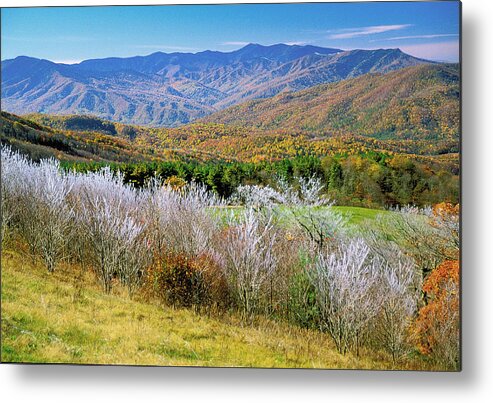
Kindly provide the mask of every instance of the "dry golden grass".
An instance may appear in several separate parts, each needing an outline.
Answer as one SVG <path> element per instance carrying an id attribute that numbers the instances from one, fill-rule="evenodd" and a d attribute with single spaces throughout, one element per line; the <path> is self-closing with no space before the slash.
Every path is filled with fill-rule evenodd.
<path id="1" fill-rule="evenodd" d="M 198 315 L 189 310 L 168 308 L 130 299 L 121 288 L 111 295 L 104 295 L 91 272 L 83 276 L 82 287 L 77 286 L 77 270 L 73 267 L 62 267 L 51 275 L 40 265 L 32 262 L 20 253 L 9 250 L 2 253 L 2 362 L 158 365 L 171 366 L 301 367 L 305 368 L 424 369 L 420 361 L 406 362 L 394 367 L 385 355 L 360 358 L 350 355 L 343 356 L 337 353 L 328 336 L 315 331 L 305 330 L 261 318 L 252 326 L 242 325 L 239 319 L 233 315 L 216 318 Z"/>

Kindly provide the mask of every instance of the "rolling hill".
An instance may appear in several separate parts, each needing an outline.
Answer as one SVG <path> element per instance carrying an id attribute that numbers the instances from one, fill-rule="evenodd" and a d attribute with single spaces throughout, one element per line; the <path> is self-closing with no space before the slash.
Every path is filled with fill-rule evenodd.
<path id="1" fill-rule="evenodd" d="M 165 148 L 155 149 L 149 137 L 143 136 L 146 131 L 142 128 L 113 123 L 89 116 L 59 116 L 51 117 L 44 115 L 34 115 L 27 118 L 1 112 L 0 117 L 0 143 L 6 144 L 37 161 L 48 158 L 54 158 L 65 161 L 116 163 L 158 162 L 168 160 L 179 161 L 198 160 L 215 160 L 215 154 L 197 152 L 193 153 L 189 150 L 173 148 Z M 142 136 L 141 141 L 136 141 L 137 136 Z"/>
<path id="2" fill-rule="evenodd" d="M 1 94 L 3 110 L 17 114 L 23 114 L 37 112 L 55 114 L 89 114 L 113 121 L 152 126 L 175 126 L 184 124 L 247 100 L 270 97 L 282 92 L 297 91 L 320 84 L 343 80 L 371 72 L 384 73 L 403 68 L 431 62 L 415 58 L 396 49 L 364 50 L 343 51 L 339 49 L 280 44 L 269 46 L 250 44 L 239 50 L 227 53 L 211 51 L 195 53 L 174 53 L 168 54 L 160 52 L 145 56 L 88 60 L 73 65 L 61 64 L 24 56 L 1 62 L 2 86 Z"/>
<path id="3" fill-rule="evenodd" d="M 116 289 L 113 295 L 104 294 L 92 272 L 85 270 L 79 288 L 72 279 L 77 277 L 76 267 L 67 265 L 48 276 L 45 268 L 11 248 L 2 252 L 2 337 L 1 354 L 3 362 L 93 364 L 159 365 L 273 367 L 308 367 L 379 369 L 431 369 L 430 365 L 415 359 L 405 363 L 393 364 L 390 358 L 380 353 L 367 357 L 338 354 L 332 342 L 323 334 L 314 330 L 308 330 L 260 317 L 255 326 L 245 326 L 233 312 L 222 318 L 199 315 L 192 310 L 158 306 L 152 303 L 126 296 L 124 290 Z"/>
<path id="4" fill-rule="evenodd" d="M 436 162 L 453 172 L 458 172 L 459 98 L 459 71 L 457 65 L 425 64 L 405 68 L 385 74 L 372 73 L 335 83 L 319 85 L 297 92 L 281 93 L 271 98 L 250 101 L 218 112 L 200 121 L 175 128 L 153 128 L 103 120 L 95 116 L 30 114 L 21 117 L 2 112 L 1 129 L 2 142 L 7 142 L 38 158 L 45 155 L 66 159 L 123 162 L 178 160 L 262 162 L 279 160 L 304 155 L 324 156 L 331 155 L 351 155 L 372 152 L 412 155 L 417 158 Z"/>
<path id="5" fill-rule="evenodd" d="M 459 139 L 459 106 L 460 90 L 458 65 L 419 65 L 384 74 L 370 74 L 332 84 L 324 84 L 294 93 L 283 93 L 268 99 L 250 101 L 221 111 L 207 117 L 202 121 L 269 129 L 303 132 L 325 137 L 337 134 L 350 134 L 367 136 L 382 139 L 425 139 L 429 140 L 448 139 Z"/>
<path id="6" fill-rule="evenodd" d="M 329 137 L 317 137 L 312 134 L 298 133 L 286 130 L 274 130 L 217 123 L 195 123 L 175 128 L 151 128 L 139 126 L 132 126 L 103 120 L 93 116 L 81 116 L 71 115 L 65 116 L 34 114 L 26 115 L 22 117 L 2 112 L 0 118 L 0 140 L 36 160 L 52 157 L 67 161 L 132 162 L 186 161 L 205 162 L 248 162 L 277 161 L 302 155 L 321 157 L 335 155 L 354 155 L 372 152 L 391 154 L 409 155 L 428 164 L 432 162 L 451 172 L 458 172 L 458 141 L 454 139 L 432 140 L 382 140 L 352 134 Z"/>

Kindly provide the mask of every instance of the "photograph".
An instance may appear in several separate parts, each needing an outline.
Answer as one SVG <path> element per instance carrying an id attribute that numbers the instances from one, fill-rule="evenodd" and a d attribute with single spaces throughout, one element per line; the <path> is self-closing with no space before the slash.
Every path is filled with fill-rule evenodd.
<path id="1" fill-rule="evenodd" d="M 171 367 L 258 368 L 448 372 L 462 371 L 461 163 L 462 117 L 462 4 L 458 1 L 330 2 L 1 7 L 1 363 Z"/>

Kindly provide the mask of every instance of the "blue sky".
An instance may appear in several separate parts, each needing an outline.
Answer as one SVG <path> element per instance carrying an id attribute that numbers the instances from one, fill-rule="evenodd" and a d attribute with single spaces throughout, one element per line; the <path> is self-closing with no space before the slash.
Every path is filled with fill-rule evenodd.
<path id="1" fill-rule="evenodd" d="M 436 2 L 290 4 L 173 6 L 159 6 L 137 7 L 133 6 L 97 7 L 2 8 L 1 27 L 2 60 L 24 55 L 60 62 L 72 63 L 87 59 L 115 56 L 123 57 L 149 54 L 157 51 L 170 52 L 196 52 L 208 49 L 224 51 L 232 51 L 252 42 L 266 45 L 278 43 L 305 44 L 346 49 L 400 48 L 407 53 L 428 59 L 457 62 L 459 57 L 459 2 L 440 1 Z"/>

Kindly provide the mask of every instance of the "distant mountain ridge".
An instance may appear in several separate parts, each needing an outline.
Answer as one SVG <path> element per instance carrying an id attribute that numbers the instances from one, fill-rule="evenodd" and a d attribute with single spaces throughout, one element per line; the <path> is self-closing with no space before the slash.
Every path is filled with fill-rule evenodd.
<path id="1" fill-rule="evenodd" d="M 279 94 L 272 98 L 250 101 L 225 109 L 201 120 L 207 122 L 272 130 L 282 130 L 292 132 L 301 132 L 323 137 L 344 134 L 360 135 L 382 139 L 442 140 L 459 138 L 460 122 L 460 82 L 459 65 L 455 64 L 421 65 L 398 70 L 384 75 L 370 73 L 363 76 L 334 83 L 318 85 L 298 92 Z"/>
<path id="2" fill-rule="evenodd" d="M 252 99 L 271 97 L 281 92 L 302 90 L 319 84 L 334 82 L 372 72 L 385 73 L 402 68 L 431 62 L 408 55 L 398 49 L 362 50 L 343 51 L 338 49 L 282 44 L 267 46 L 251 44 L 232 52 L 207 51 L 196 53 L 154 53 L 150 55 L 125 58 L 111 58 L 87 60 L 75 65 L 62 64 L 24 56 L 1 62 L 2 84 L 2 109 L 17 114 L 36 112 L 58 114 L 91 114 L 106 119 L 127 123 L 155 126 L 175 126 L 187 123 L 233 105 Z"/>

